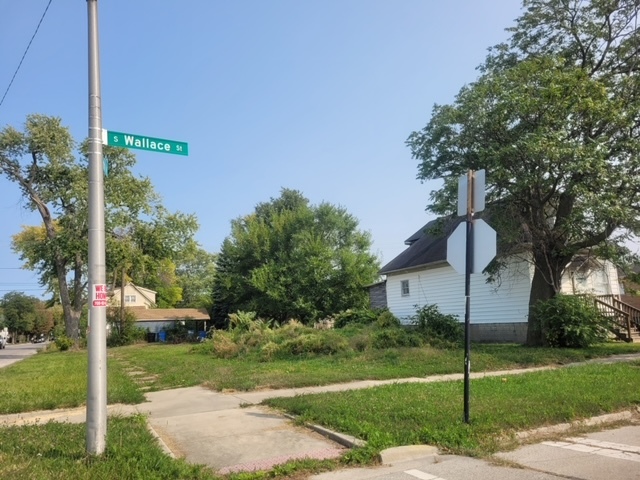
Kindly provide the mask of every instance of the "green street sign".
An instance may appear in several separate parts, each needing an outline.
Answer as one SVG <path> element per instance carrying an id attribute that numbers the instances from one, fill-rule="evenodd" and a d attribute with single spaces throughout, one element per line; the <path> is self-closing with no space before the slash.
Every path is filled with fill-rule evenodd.
<path id="1" fill-rule="evenodd" d="M 133 134 L 103 130 L 103 144 L 110 146 L 125 148 L 140 149 L 150 151 L 188 156 L 188 143 Z"/>

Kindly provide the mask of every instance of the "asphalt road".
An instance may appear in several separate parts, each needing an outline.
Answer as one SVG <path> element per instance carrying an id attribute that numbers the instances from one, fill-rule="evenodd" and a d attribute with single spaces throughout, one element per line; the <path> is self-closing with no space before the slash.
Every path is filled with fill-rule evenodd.
<path id="1" fill-rule="evenodd" d="M 36 344 L 30 343 L 24 343 L 20 344 L 7 344 L 5 349 L 0 349 L 0 369 L 35 354 L 39 350 L 43 348 L 48 344 L 44 343 L 40 343 Z"/>

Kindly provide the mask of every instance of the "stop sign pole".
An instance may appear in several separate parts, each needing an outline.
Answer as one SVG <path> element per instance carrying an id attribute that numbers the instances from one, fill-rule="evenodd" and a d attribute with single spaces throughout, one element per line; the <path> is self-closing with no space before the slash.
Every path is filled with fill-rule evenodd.
<path id="1" fill-rule="evenodd" d="M 464 367 L 464 422 L 469 423 L 470 372 L 471 365 L 470 358 L 470 307 L 471 301 L 470 292 L 471 276 L 473 264 L 474 239 L 473 234 L 474 194 L 474 184 L 473 171 L 469 170 L 467 174 L 466 211 L 466 237 L 465 260 L 465 344 Z"/>
<path id="2" fill-rule="evenodd" d="M 470 353 L 470 336 L 471 299 L 470 294 L 471 274 L 482 272 L 496 254 L 496 232 L 481 219 L 474 220 L 474 214 L 484 210 L 485 204 L 485 170 L 473 171 L 469 170 L 467 174 L 459 177 L 458 190 L 458 216 L 465 216 L 465 222 L 461 222 L 451 234 L 447 240 L 447 262 L 459 273 L 465 275 L 465 347 L 464 370 L 464 422 L 469 424 L 469 399 L 470 389 L 469 380 L 471 368 Z M 465 253 L 462 255 L 463 248 Z"/>

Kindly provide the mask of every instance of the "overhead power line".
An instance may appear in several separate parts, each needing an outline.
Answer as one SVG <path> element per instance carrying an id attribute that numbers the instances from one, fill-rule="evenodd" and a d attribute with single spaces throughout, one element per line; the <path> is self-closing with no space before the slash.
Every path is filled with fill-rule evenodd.
<path id="1" fill-rule="evenodd" d="M 39 292 L 45 291 L 49 290 L 45 288 L 40 288 L 34 289 L 36 288 L 16 288 L 12 289 L 0 289 L 0 292 L 7 292 L 21 291 L 23 292 L 30 291 Z"/>
<path id="2" fill-rule="evenodd" d="M 32 36 L 19 63 L 7 88 L 0 102 L 0 107 L 1 107 L 12 85 L 21 66 L 38 31 L 52 2 L 52 0 L 49 1 Z"/>

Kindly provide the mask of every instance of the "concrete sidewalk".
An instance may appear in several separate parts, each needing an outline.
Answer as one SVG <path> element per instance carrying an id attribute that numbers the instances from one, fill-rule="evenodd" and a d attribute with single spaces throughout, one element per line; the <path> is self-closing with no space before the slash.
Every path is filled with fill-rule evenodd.
<path id="1" fill-rule="evenodd" d="M 412 378 L 378 381 L 360 381 L 328 386 L 245 392 L 219 393 L 200 387 L 192 387 L 146 393 L 147 402 L 139 405 L 109 405 L 109 415 L 147 414 L 150 428 L 168 454 L 183 458 L 192 463 L 205 464 L 221 473 L 267 469 L 293 459 L 306 458 L 331 458 L 341 456 L 347 447 L 357 443 L 358 439 L 328 432 L 322 435 L 310 429 L 297 426 L 287 417 L 258 404 L 268 398 L 367 388 L 383 385 L 412 382 L 423 383 L 459 380 L 463 378 L 462 374 L 432 376 L 424 378 Z M 0 425 L 19 424 L 53 421 L 85 422 L 85 407 L 75 409 L 47 411 L 0 416 Z M 553 369 L 559 367 L 540 367 L 534 368 L 478 373 L 472 373 L 471 378 L 514 375 L 537 371 Z M 640 354 L 619 356 L 613 361 L 630 361 L 640 358 Z M 407 455 L 415 455 L 415 451 L 407 450 Z M 601 359 L 604 364 L 612 359 Z"/>
<path id="2" fill-rule="evenodd" d="M 291 397 L 297 395 L 341 391 L 402 383 L 425 383 L 458 380 L 463 378 L 462 374 L 375 381 L 360 381 L 326 386 L 247 392 L 219 393 L 199 387 L 193 387 L 146 393 L 149 403 L 138 405 L 138 411 L 148 414 L 149 424 L 172 453 L 193 463 L 205 464 L 222 473 L 266 469 L 293 459 L 310 458 L 319 459 L 341 457 L 345 449 L 361 443 L 359 439 L 324 430 L 322 435 L 311 429 L 295 426 L 289 418 L 266 407 L 257 405 L 266 399 L 276 397 Z M 519 374 L 547 369 L 547 367 L 480 373 L 472 374 L 473 378 Z"/>

